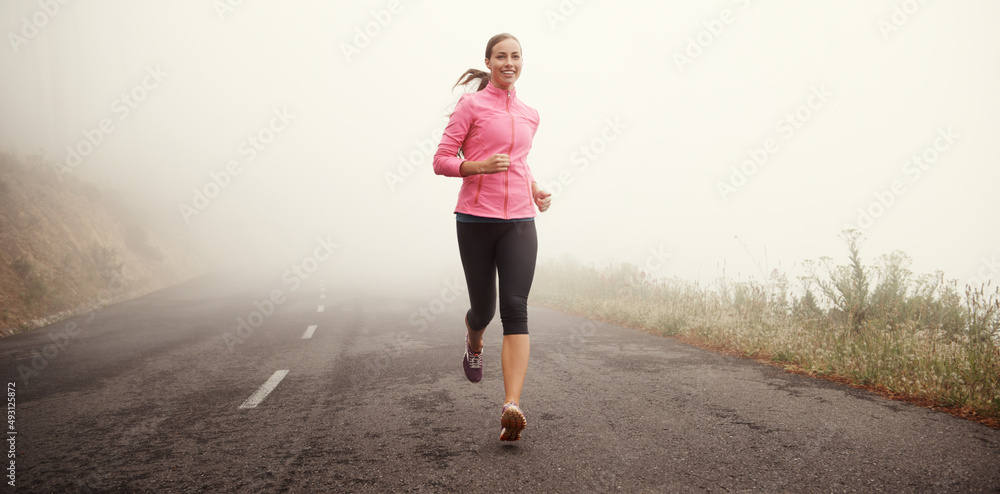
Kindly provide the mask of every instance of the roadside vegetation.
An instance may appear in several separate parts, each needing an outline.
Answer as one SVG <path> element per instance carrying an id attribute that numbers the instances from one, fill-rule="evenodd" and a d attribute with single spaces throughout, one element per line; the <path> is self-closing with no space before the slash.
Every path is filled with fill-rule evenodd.
<path id="1" fill-rule="evenodd" d="M 959 287 L 957 282 L 946 280 L 942 272 L 917 276 L 908 269 L 912 260 L 900 251 L 878 257 L 872 265 L 863 265 L 858 233 L 844 232 L 848 252 L 847 263 L 838 265 L 829 257 L 805 263 L 806 272 L 793 287 L 785 275 L 774 271 L 767 280 L 736 282 L 722 278 L 711 287 L 677 279 L 656 279 L 631 264 L 594 266 L 567 259 L 540 266 L 531 301 L 551 308 L 675 337 L 698 345 L 771 362 L 788 370 L 824 377 L 873 390 L 888 396 L 934 407 L 996 425 L 1000 424 L 1000 290 L 988 285 Z"/>
<path id="2" fill-rule="evenodd" d="M 177 257 L 185 252 L 151 229 L 141 216 L 116 193 L 70 175 L 60 181 L 51 164 L 40 155 L 22 156 L 0 151 L 0 337 L 26 331 L 170 284 L 189 276 L 189 256 Z"/>

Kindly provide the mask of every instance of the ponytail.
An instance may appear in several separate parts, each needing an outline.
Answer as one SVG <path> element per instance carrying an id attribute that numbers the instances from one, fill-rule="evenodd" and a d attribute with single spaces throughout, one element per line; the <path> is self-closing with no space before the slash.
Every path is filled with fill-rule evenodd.
<path id="1" fill-rule="evenodd" d="M 480 82 L 476 91 L 481 91 L 486 87 L 491 79 L 491 74 L 482 70 L 474 69 L 470 68 L 460 76 L 453 88 L 460 85 L 465 86 L 477 80 Z"/>

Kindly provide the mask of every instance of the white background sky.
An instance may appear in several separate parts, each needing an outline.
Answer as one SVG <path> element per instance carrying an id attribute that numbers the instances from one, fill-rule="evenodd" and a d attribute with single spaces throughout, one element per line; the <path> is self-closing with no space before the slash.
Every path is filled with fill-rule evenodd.
<path id="1" fill-rule="evenodd" d="M 460 180 L 433 175 L 429 139 L 437 136 L 458 93 L 450 88 L 466 68 L 482 68 L 486 41 L 500 31 L 518 36 L 525 58 L 517 96 L 540 112 L 541 122 L 528 162 L 542 186 L 562 190 L 537 222 L 542 260 L 569 254 L 585 262 L 626 261 L 644 265 L 653 250 L 671 255 L 655 275 L 707 280 L 717 277 L 724 261 L 729 277 L 761 277 L 755 261 L 798 277 L 802 260 L 831 256 L 844 263 L 847 251 L 837 235 L 896 180 L 903 181 L 904 191 L 866 231 L 863 254 L 868 261 L 898 248 L 912 256 L 917 274 L 941 269 L 962 283 L 1000 254 L 1000 117 L 1000 29 L 1000 4 L 992 0 L 917 3 L 903 0 L 630 2 L 565 1 L 245 1 L 222 15 L 211 0 L 144 2 L 113 0 L 71 1 L 49 16 L 35 0 L 2 2 L 0 17 L 0 147 L 27 155 L 40 150 L 57 162 L 105 117 L 115 126 L 71 174 L 123 191 L 149 218 L 187 238 L 198 238 L 229 259 L 249 259 L 263 253 L 301 259 L 322 233 L 343 245 L 337 261 L 344 273 L 382 283 L 427 280 L 432 286 L 460 268 L 452 215 Z M 244 169 L 206 210 L 185 223 L 177 209 L 235 158 Z M 716 186 L 770 137 L 778 149 L 738 190 L 723 199 Z M 295 118 L 252 162 L 238 152 L 240 143 L 266 126 L 274 109 L 286 108 Z M 933 147 L 939 130 L 951 128 L 958 137 L 918 179 L 904 171 L 911 156 Z M 115 99 L 134 88 L 155 66 L 168 75 L 124 120 Z M 831 94 L 790 137 L 774 125 L 808 101 L 814 87 Z M 391 188 L 385 177 L 410 155 L 418 162 L 411 175 Z M 605 149 L 585 170 L 575 158 L 581 145 Z M 689 38 L 701 39 L 700 53 L 681 68 L 675 57 L 689 48 Z M 348 58 L 343 51 L 367 27 L 377 34 Z M 609 119 L 625 126 L 615 141 L 598 143 Z M 44 21 L 38 32 L 19 41 L 26 19 Z M 707 31 L 721 16 L 729 21 L 716 36 Z M 375 30 L 374 11 L 389 23 Z"/>

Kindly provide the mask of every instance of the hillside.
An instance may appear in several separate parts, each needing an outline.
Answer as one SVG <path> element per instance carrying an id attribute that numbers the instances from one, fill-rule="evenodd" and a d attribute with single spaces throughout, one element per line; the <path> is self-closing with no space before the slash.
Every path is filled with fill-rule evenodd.
<path id="1" fill-rule="evenodd" d="M 5 153 L 0 155 L 0 337 L 38 327 L 115 302 L 128 299 L 191 277 L 194 273 L 194 258 L 153 231 L 112 192 L 70 176 L 62 180 L 38 157 L 21 158 Z"/>

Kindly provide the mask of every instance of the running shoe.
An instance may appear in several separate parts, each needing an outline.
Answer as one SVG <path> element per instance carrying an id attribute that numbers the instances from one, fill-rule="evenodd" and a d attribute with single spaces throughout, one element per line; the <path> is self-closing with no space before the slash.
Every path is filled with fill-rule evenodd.
<path id="1" fill-rule="evenodd" d="M 520 439 L 521 432 L 526 426 L 526 419 L 523 413 L 516 403 L 512 402 L 504 403 L 502 411 L 501 421 L 502 429 L 500 437 L 500 441 L 516 441 Z"/>
<path id="2" fill-rule="evenodd" d="M 483 371 L 483 364 L 482 349 L 477 353 L 472 351 L 469 344 L 468 333 L 466 336 L 466 351 L 463 360 L 463 367 L 468 380 L 475 383 L 482 379 Z"/>

